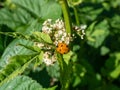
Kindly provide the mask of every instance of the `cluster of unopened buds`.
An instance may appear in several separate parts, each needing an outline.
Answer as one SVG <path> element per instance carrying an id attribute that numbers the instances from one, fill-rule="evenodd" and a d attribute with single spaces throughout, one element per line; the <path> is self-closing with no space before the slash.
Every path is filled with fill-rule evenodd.
<path id="1" fill-rule="evenodd" d="M 69 52 L 69 47 L 68 47 L 71 41 L 75 38 L 74 34 L 72 35 L 70 35 L 70 34 L 66 32 L 65 27 L 65 25 L 63 21 L 59 19 L 57 19 L 57 20 L 53 22 L 53 20 L 51 19 L 47 19 L 49 20 L 44 21 L 42 29 L 42 33 L 43 32 L 49 35 L 52 41 L 53 41 L 53 45 L 56 47 L 56 51 L 61 54 L 65 54 Z M 48 51 L 44 51 L 43 60 L 44 63 L 48 66 L 53 64 L 57 60 L 56 53 L 50 50 L 46 50 Z M 73 30 L 74 29 L 80 36 L 82 40 L 83 38 L 83 37 L 85 34 L 84 30 L 86 27 L 86 25 L 83 25 L 79 27 L 78 26 L 74 26 Z M 43 43 L 36 43 L 38 44 L 34 44 L 41 48 L 44 48 L 51 49 L 51 46 L 47 45 L 46 45 Z"/>

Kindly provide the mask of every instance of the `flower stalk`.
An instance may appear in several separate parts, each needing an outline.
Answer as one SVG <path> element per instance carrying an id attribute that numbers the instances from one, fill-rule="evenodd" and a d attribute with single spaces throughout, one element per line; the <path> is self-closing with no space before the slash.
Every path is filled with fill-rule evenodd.
<path id="1" fill-rule="evenodd" d="M 59 55 L 56 57 L 58 57 L 58 61 L 60 66 L 60 78 L 61 86 L 62 84 L 61 90 L 69 90 L 70 81 L 71 79 L 70 80 L 72 69 L 72 64 L 70 63 L 66 64 L 64 58 L 63 60 L 63 56 L 61 54 L 57 54 Z M 63 13 L 64 20 L 65 24 L 65 29 L 68 35 L 69 33 L 71 37 L 72 35 L 72 25 L 70 15 L 69 9 L 68 5 L 67 0 L 59 0 L 59 2 L 61 6 Z"/>
<path id="2" fill-rule="evenodd" d="M 62 8 L 64 18 L 66 31 L 68 33 L 71 35 L 72 31 L 72 23 L 71 22 L 69 9 L 68 5 L 67 0 L 59 0 L 59 2 Z"/>
<path id="3" fill-rule="evenodd" d="M 76 24 L 79 25 L 80 25 L 78 14 L 77 10 L 75 6 L 73 6 L 73 8 L 75 16 Z"/>

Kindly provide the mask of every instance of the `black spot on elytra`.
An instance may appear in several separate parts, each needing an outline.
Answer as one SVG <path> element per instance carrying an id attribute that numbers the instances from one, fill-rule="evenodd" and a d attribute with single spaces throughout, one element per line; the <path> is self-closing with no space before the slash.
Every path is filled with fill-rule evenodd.
<path id="1" fill-rule="evenodd" d="M 61 49 L 58 50 L 61 51 Z"/>
<path id="2" fill-rule="evenodd" d="M 63 45 L 60 46 L 63 47 Z"/>

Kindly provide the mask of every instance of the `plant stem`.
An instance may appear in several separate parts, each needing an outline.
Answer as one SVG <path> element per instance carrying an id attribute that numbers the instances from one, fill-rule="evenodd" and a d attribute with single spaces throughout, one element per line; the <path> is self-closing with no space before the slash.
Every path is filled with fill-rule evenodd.
<path id="1" fill-rule="evenodd" d="M 62 55 L 58 53 L 57 55 L 60 68 L 60 80 L 61 86 L 62 84 L 61 90 L 69 90 L 70 78 L 70 74 L 72 70 L 71 71 L 68 69 L 71 69 L 70 65 L 72 64 L 67 65 L 64 60 Z"/>
<path id="2" fill-rule="evenodd" d="M 80 25 L 78 14 L 77 10 L 75 6 L 73 6 L 73 8 L 75 16 L 76 24 L 79 25 Z"/>
<path id="3" fill-rule="evenodd" d="M 59 0 L 59 2 L 61 5 L 63 13 L 65 24 L 67 34 L 68 32 L 71 36 L 72 30 L 72 23 L 71 22 L 69 9 L 68 5 L 67 0 Z"/>
<path id="4" fill-rule="evenodd" d="M 69 64 L 67 65 L 64 60 L 62 55 L 61 54 L 58 54 L 57 58 L 58 56 L 58 60 L 60 67 L 60 82 L 62 86 L 61 90 L 69 90 L 69 86 L 71 78 L 70 79 L 71 75 L 70 77 L 71 71 L 70 70 L 72 66 L 70 65 L 72 64 Z M 67 0 L 59 0 L 59 2 L 61 5 L 63 13 L 65 24 L 66 32 L 71 35 L 72 33 L 72 25 L 70 15 L 69 9 L 68 5 Z"/>

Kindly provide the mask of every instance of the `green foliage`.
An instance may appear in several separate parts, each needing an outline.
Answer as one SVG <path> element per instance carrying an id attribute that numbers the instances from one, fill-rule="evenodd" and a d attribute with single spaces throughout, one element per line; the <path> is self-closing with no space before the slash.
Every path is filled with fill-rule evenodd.
<path id="1" fill-rule="evenodd" d="M 7 89 L 12 90 L 14 89 L 15 90 L 55 90 L 56 87 L 46 88 L 48 89 L 44 88 L 34 80 L 33 80 L 29 77 L 22 75 L 23 76 L 18 76 L 16 77 L 12 80 L 4 84 L 0 87 L 0 90 L 9 90 Z"/>
<path id="2" fill-rule="evenodd" d="M 34 57 L 29 55 L 30 56 L 26 55 L 28 56 L 22 55 L 18 56 L 15 56 L 11 58 L 10 59 L 7 65 L 7 66 L 2 69 L 1 68 L 0 74 L 2 78 L 0 78 L 1 84 L 2 84 L 9 80 L 13 78 L 19 74 L 23 73 L 23 72 L 28 66 L 36 57 L 35 55 Z"/>
<path id="3" fill-rule="evenodd" d="M 17 90 L 43 90 L 42 86 L 41 86 L 36 82 L 30 78 L 26 76 L 18 76 L 16 77 L 12 80 L 4 84 L 0 87 L 0 90 L 9 90 L 7 89 L 12 90 L 14 90 L 12 89 Z"/>
<path id="4" fill-rule="evenodd" d="M 120 60 L 119 57 L 120 59 L 120 53 L 114 53 L 114 55 L 113 53 L 107 61 L 106 60 L 105 66 L 106 67 L 102 68 L 102 73 L 105 75 L 110 76 L 108 77 L 115 79 L 113 78 L 118 78 L 119 74 L 120 76 L 120 70 L 119 72 L 120 66 L 120 62 L 119 64 Z M 110 66 L 111 66 L 111 67 L 110 68 Z"/>
<path id="5" fill-rule="evenodd" d="M 34 15 L 32 16 L 34 16 L 41 19 L 51 18 L 54 19 L 60 18 L 61 13 L 60 6 L 58 4 L 51 0 L 34 0 L 34 4 L 32 0 L 27 1 L 29 0 L 19 0 L 21 1 L 16 0 L 12 0 L 14 4 L 15 3 L 17 5 L 18 5 L 25 9 L 32 14 Z"/>
<path id="6" fill-rule="evenodd" d="M 100 23 L 98 25 L 96 25 L 95 29 L 93 31 L 92 30 L 90 30 L 87 33 L 90 33 L 90 36 L 88 36 L 88 44 L 89 44 L 94 47 L 93 47 L 98 48 L 103 42 L 108 35 L 109 33 L 109 31 L 108 31 L 107 22 L 106 21 L 104 21 Z M 100 26 L 103 26 L 103 27 Z M 103 28 L 103 27 L 105 27 Z M 92 31 L 92 32 L 91 31 Z M 92 39 L 92 40 L 91 40 Z"/>
<path id="7" fill-rule="evenodd" d="M 4 1 L 0 1 L 0 90 L 61 90 L 66 90 L 69 88 L 72 90 L 120 90 L 120 85 L 119 87 L 120 81 L 120 46 L 119 48 L 120 42 L 120 0 L 69 0 L 70 9 L 69 7 L 72 23 L 75 25 L 79 25 L 86 24 L 87 28 L 85 32 L 86 34 L 85 38 L 82 41 L 77 35 L 75 40 L 71 44 L 69 53 L 61 55 L 57 52 L 58 61 L 51 66 L 45 66 L 43 63 L 43 58 L 44 50 L 34 45 L 34 42 L 41 43 L 41 42 L 54 47 L 53 49 L 57 48 L 53 44 L 52 40 L 51 40 L 50 36 L 44 33 L 40 32 L 42 27 L 43 22 L 47 19 L 52 19 L 54 20 L 63 18 L 62 15 L 62 11 L 60 6 L 58 2 L 60 0 L 8 0 Z M 7 37 L 4 35 L 8 35 Z"/>
<path id="8" fill-rule="evenodd" d="M 25 40 L 21 40 L 15 39 L 14 41 L 10 43 L 8 47 L 6 49 L 1 57 L 0 62 L 1 60 L 0 66 L 3 67 L 5 66 L 3 65 L 6 65 L 10 57 L 17 55 L 26 55 L 31 53 L 33 52 L 26 49 L 25 48 L 18 45 L 18 44 L 22 43 L 23 44 L 31 45 L 33 43 Z"/>
<path id="9" fill-rule="evenodd" d="M 29 13 L 28 13 L 23 9 L 19 8 L 15 8 L 17 9 L 13 11 L 12 9 L 12 13 L 8 8 L 4 8 L 0 10 L 0 24 L 4 24 L 11 28 L 11 29 L 15 30 L 19 27 L 23 27 L 21 26 L 25 27 L 25 26 L 32 18 Z M 27 15 L 24 15 L 25 14 Z"/>
<path id="10" fill-rule="evenodd" d="M 33 33 L 36 39 L 38 39 L 38 42 L 42 42 L 52 44 L 52 41 L 49 35 L 45 33 L 41 32 L 35 32 Z"/>

